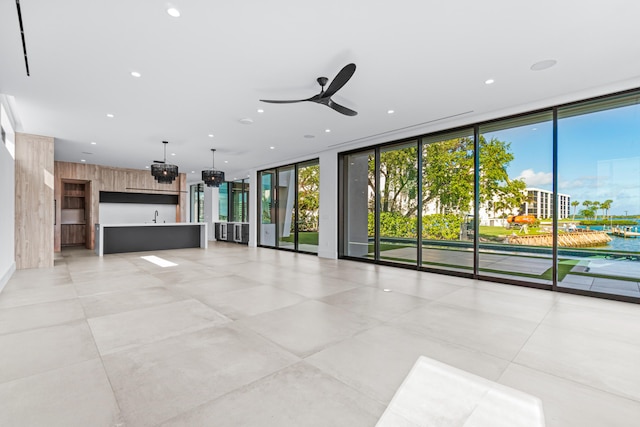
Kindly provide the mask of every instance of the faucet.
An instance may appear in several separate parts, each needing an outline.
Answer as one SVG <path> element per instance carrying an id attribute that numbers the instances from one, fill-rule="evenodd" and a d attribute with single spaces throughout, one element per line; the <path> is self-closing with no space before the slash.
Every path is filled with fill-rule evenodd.
<path id="1" fill-rule="evenodd" d="M 157 223 L 157 219 L 158 215 L 159 215 L 158 210 L 155 210 L 153 222 L 156 223 Z"/>

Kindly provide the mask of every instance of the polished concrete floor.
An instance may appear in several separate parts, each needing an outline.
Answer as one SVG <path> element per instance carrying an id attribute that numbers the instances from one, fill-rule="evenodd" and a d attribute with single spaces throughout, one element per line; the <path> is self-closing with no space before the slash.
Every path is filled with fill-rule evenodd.
<path id="1" fill-rule="evenodd" d="M 97 257 L 86 249 L 65 250 L 52 269 L 17 271 L 0 295 L 0 426 L 373 426 L 418 357 L 423 355 L 538 397 L 543 401 L 547 426 L 636 426 L 640 417 L 640 305 L 630 304 L 359 263 L 216 242 L 207 249 L 164 251 L 152 253 L 179 265 L 163 268 L 140 258 L 148 252 Z"/>

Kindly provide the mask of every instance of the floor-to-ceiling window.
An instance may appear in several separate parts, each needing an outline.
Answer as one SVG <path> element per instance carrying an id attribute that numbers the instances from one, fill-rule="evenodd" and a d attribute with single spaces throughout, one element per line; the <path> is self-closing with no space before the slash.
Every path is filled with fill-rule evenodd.
<path id="1" fill-rule="evenodd" d="M 258 172 L 258 178 L 260 185 L 259 196 L 259 245 L 316 254 L 318 250 L 319 218 L 319 184 L 320 172 L 318 160 L 284 166 Z"/>
<path id="2" fill-rule="evenodd" d="M 278 236 L 278 248 L 295 249 L 295 230 L 296 222 L 295 218 L 296 214 L 295 204 L 296 198 L 295 194 L 296 190 L 295 180 L 296 182 L 295 165 L 278 168 L 277 205 L 277 225 L 279 233 Z"/>
<path id="3" fill-rule="evenodd" d="M 558 287 L 640 298 L 640 94 L 613 97 L 569 106 L 558 109 L 558 158 L 559 192 L 571 195 L 570 212 L 559 228 L 559 239 L 567 239 L 565 246 L 559 241 L 558 272 Z M 584 242 L 579 246 L 570 246 L 569 237 Z"/>
<path id="4" fill-rule="evenodd" d="M 379 252 L 378 259 L 413 264 L 417 263 L 418 217 L 418 147 L 417 140 L 397 145 L 386 146 L 380 149 L 377 192 L 370 187 L 371 194 L 377 194 L 377 199 L 379 215 L 379 240 L 378 244 Z"/>
<path id="5" fill-rule="evenodd" d="M 228 183 L 231 189 L 230 194 L 231 203 L 230 216 L 230 222 L 248 222 L 248 205 L 249 183 L 249 179 L 244 179 L 231 182 Z"/>
<path id="6" fill-rule="evenodd" d="M 227 222 L 229 217 L 229 183 L 225 182 L 220 185 L 218 189 L 219 195 L 218 204 L 219 212 L 218 217 L 220 222 Z"/>
<path id="7" fill-rule="evenodd" d="M 422 138 L 422 196 L 421 200 L 422 224 L 422 266 L 429 269 L 454 271 L 472 274 L 474 266 L 474 241 L 475 237 L 474 198 L 474 136 L 473 129 L 463 129 L 458 131 L 435 135 Z"/>
<path id="8" fill-rule="evenodd" d="M 276 226 L 277 214 L 277 210 L 275 198 L 276 172 L 273 170 L 259 172 L 260 194 L 260 236 L 259 241 L 261 245 L 272 247 L 276 247 L 276 239 L 277 231 Z"/>
<path id="9" fill-rule="evenodd" d="M 340 155 L 340 257 L 381 262 L 505 282 L 622 299 L 640 301 L 640 91 L 629 92 L 561 106 L 420 137 L 351 151 Z"/>
<path id="10" fill-rule="evenodd" d="M 350 257 L 373 259 L 375 255 L 375 197 L 376 179 L 375 154 L 374 150 L 366 150 L 344 156 L 342 164 L 343 172 L 343 194 L 344 206 L 342 214 L 345 220 L 341 221 L 343 227 L 341 252 Z"/>
<path id="11" fill-rule="evenodd" d="M 190 199 L 191 203 L 190 222 L 204 222 L 204 185 L 201 183 L 197 184 L 190 185 Z"/>
<path id="12" fill-rule="evenodd" d="M 319 191 L 320 177 L 320 169 L 318 161 L 313 161 L 297 165 L 297 224 L 298 250 L 303 252 L 318 253 L 319 217 L 320 195 Z"/>
<path id="13" fill-rule="evenodd" d="M 553 262 L 552 258 L 553 230 L 553 116 L 551 111 L 484 124 L 479 127 L 480 200 L 479 245 L 479 272 L 483 275 L 548 284 L 552 283 Z"/>

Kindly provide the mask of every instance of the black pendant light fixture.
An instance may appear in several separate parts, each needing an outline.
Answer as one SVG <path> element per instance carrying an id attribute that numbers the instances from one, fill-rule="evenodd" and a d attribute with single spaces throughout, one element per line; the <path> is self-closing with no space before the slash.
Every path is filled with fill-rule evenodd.
<path id="1" fill-rule="evenodd" d="M 207 186 L 212 187 L 218 187 L 225 182 L 225 175 L 223 171 L 215 170 L 215 153 L 216 149 L 211 148 L 213 160 L 212 169 L 202 170 L 202 179 Z"/>
<path id="2" fill-rule="evenodd" d="M 154 160 L 154 162 L 151 166 L 151 173 L 152 175 L 158 183 L 167 184 L 171 184 L 178 176 L 178 168 L 176 165 L 168 164 L 166 162 L 166 147 L 168 143 L 167 141 L 162 141 L 164 145 L 164 160 L 162 161 Z"/>

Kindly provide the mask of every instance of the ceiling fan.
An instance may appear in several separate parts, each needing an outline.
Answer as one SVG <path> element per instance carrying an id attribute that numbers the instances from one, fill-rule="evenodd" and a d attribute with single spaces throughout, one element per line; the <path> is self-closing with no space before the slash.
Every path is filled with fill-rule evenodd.
<path id="1" fill-rule="evenodd" d="M 357 112 L 334 102 L 331 98 L 334 94 L 346 84 L 355 72 L 356 64 L 350 63 L 341 69 L 325 91 L 324 88 L 328 81 L 328 77 L 318 77 L 317 81 L 321 86 L 321 92 L 308 99 L 294 100 L 259 100 L 263 102 L 280 104 L 291 103 L 295 103 L 307 101 L 313 102 L 327 106 L 340 113 L 349 116 L 353 116 L 357 115 Z"/>

